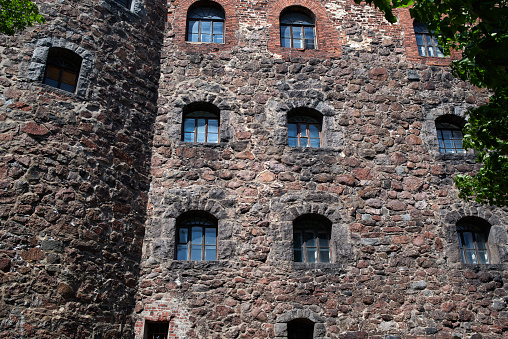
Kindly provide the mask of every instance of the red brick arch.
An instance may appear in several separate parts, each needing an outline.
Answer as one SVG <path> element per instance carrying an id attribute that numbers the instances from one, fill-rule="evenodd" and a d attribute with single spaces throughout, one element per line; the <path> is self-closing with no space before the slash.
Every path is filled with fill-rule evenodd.
<path id="1" fill-rule="evenodd" d="M 201 53 L 207 53 L 217 51 L 225 50 L 229 49 L 237 44 L 235 33 L 239 26 L 238 19 L 234 6 L 234 2 L 226 0 L 213 0 L 224 9 L 226 19 L 225 21 L 224 44 L 208 43 L 191 43 L 186 41 L 187 14 L 190 7 L 201 2 L 204 6 L 211 1 L 193 0 L 181 0 L 176 3 L 176 8 L 173 14 L 173 29 L 175 37 L 175 44 L 182 50 L 193 51 Z"/>
<path id="2" fill-rule="evenodd" d="M 337 30 L 333 25 L 321 3 L 314 0 L 282 0 L 273 2 L 268 11 L 269 35 L 268 48 L 271 52 L 288 56 L 317 57 L 336 57 L 340 56 L 341 49 L 339 43 L 339 34 Z M 286 8 L 291 6 L 298 6 L 306 8 L 313 13 L 315 18 L 316 36 L 317 44 L 315 50 L 303 50 L 288 48 L 282 48 L 280 42 L 280 27 L 279 20 L 281 12 Z"/>

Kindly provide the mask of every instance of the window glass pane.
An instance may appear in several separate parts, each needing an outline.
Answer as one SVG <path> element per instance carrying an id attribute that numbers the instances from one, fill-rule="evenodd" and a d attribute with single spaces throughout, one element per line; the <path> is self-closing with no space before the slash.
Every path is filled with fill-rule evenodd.
<path id="1" fill-rule="evenodd" d="M 218 35 L 222 35 L 223 33 L 223 22 L 213 22 L 213 33 Z"/>
<path id="2" fill-rule="evenodd" d="M 298 147 L 298 143 L 297 138 L 290 137 L 288 140 L 288 145 L 291 147 Z"/>
<path id="3" fill-rule="evenodd" d="M 44 80 L 44 84 L 50 85 L 50 86 L 54 87 L 58 87 L 58 82 L 59 81 L 55 80 L 49 78 L 45 78 Z"/>
<path id="4" fill-rule="evenodd" d="M 319 138 L 319 128 L 315 125 L 308 125 L 310 137 L 313 138 Z"/>
<path id="5" fill-rule="evenodd" d="M 290 28 L 289 26 L 281 26 L 281 38 L 285 38 L 289 39 L 291 37 Z"/>
<path id="6" fill-rule="evenodd" d="M 194 244 L 202 244 L 202 237 L 203 231 L 202 227 L 195 226 L 193 227 L 192 228 L 192 234 L 191 243 Z"/>
<path id="7" fill-rule="evenodd" d="M 198 42 L 199 40 L 199 34 L 189 34 L 188 37 L 188 41 L 193 42 Z"/>
<path id="8" fill-rule="evenodd" d="M 186 228 L 180 228 L 178 232 L 178 243 L 185 243 L 185 245 L 188 241 L 188 229 Z"/>
<path id="9" fill-rule="evenodd" d="M 422 56 L 426 56 L 426 50 L 424 46 L 420 46 L 418 50 L 419 50 L 419 55 Z"/>
<path id="10" fill-rule="evenodd" d="M 425 36 L 427 46 L 432 46 L 432 39 L 430 35 L 425 35 L 424 38 Z"/>
<path id="11" fill-rule="evenodd" d="M 314 248 L 307 248 L 307 262 L 311 263 L 315 263 L 316 261 L 316 249 Z"/>
<path id="12" fill-rule="evenodd" d="M 323 248 L 325 248 L 329 246 L 329 241 L 326 233 L 319 233 L 318 238 L 319 236 L 319 246 Z"/>
<path id="13" fill-rule="evenodd" d="M 303 38 L 302 33 L 303 27 L 298 27 L 298 26 L 296 27 L 292 27 L 292 35 L 293 39 L 301 39 Z"/>
<path id="14" fill-rule="evenodd" d="M 464 246 L 468 249 L 474 249 L 474 245 L 472 233 L 470 232 L 463 232 L 463 234 Z"/>
<path id="15" fill-rule="evenodd" d="M 301 248 L 302 244 L 302 240 L 301 233 L 297 232 L 293 234 L 293 238 L 294 248 Z"/>
<path id="16" fill-rule="evenodd" d="M 308 39 L 306 39 L 305 42 L 305 48 L 308 49 L 315 49 L 314 40 Z"/>
<path id="17" fill-rule="evenodd" d="M 444 55 L 438 46 L 437 48 L 436 46 L 437 56 L 438 57 L 444 57 Z M 437 47 L 437 43 L 436 41 L 436 45 Z"/>
<path id="18" fill-rule="evenodd" d="M 435 55 L 433 47 L 429 46 L 428 49 L 428 56 L 433 57 L 435 57 Z"/>
<path id="19" fill-rule="evenodd" d="M 310 146 L 308 144 L 308 139 L 306 138 L 300 138 L 300 147 L 306 147 Z"/>
<path id="20" fill-rule="evenodd" d="M 293 48 L 295 48 L 302 49 L 303 47 L 303 41 L 301 40 L 293 39 Z"/>
<path id="21" fill-rule="evenodd" d="M 208 133 L 213 133 L 217 134 L 218 132 L 218 120 L 213 119 L 209 119 L 208 122 Z"/>
<path id="22" fill-rule="evenodd" d="M 199 41 L 204 42 L 211 42 L 211 35 L 209 34 L 201 34 L 201 40 Z"/>
<path id="23" fill-rule="evenodd" d="M 199 32 L 199 21 L 189 21 L 188 29 L 188 33 L 191 34 L 198 34 Z"/>
<path id="24" fill-rule="evenodd" d="M 197 142 L 205 142 L 205 136 L 206 120 L 204 119 L 198 119 L 197 124 Z"/>
<path id="25" fill-rule="evenodd" d="M 74 86 L 69 85 L 64 83 L 61 83 L 60 88 L 69 92 L 73 93 L 74 91 Z"/>
<path id="26" fill-rule="evenodd" d="M 329 250 L 327 249 L 323 250 L 322 248 L 320 251 L 320 262 L 327 263 L 331 262 L 330 261 Z"/>
<path id="27" fill-rule="evenodd" d="M 422 46 L 424 45 L 423 40 L 423 36 L 420 34 L 415 34 L 416 39 L 417 43 L 418 46 Z"/>
<path id="28" fill-rule="evenodd" d="M 187 142 L 194 142 L 194 133 L 184 133 L 184 141 Z"/>
<path id="29" fill-rule="evenodd" d="M 180 244 L 178 245 L 177 246 L 177 260 L 188 260 L 188 256 L 187 258 L 188 253 L 188 249 L 187 245 Z"/>
<path id="30" fill-rule="evenodd" d="M 210 35 L 211 31 L 211 25 L 212 25 L 211 21 L 201 21 L 201 34 L 205 34 Z"/>
<path id="31" fill-rule="evenodd" d="M 300 132 L 301 136 L 307 136 L 307 125 L 305 124 L 301 124 L 300 127 Z"/>
<path id="32" fill-rule="evenodd" d="M 290 124 L 292 123 L 288 124 L 288 136 L 291 137 L 297 137 L 297 125 L 295 124 Z"/>
<path id="33" fill-rule="evenodd" d="M 76 74 L 75 73 L 64 70 L 62 76 L 62 82 L 71 86 L 74 87 Z"/>
<path id="34" fill-rule="evenodd" d="M 221 35 L 215 35 L 214 33 L 213 39 L 213 43 L 223 43 L 223 37 L 222 33 Z"/>
<path id="35" fill-rule="evenodd" d="M 193 119 L 185 119 L 184 124 L 184 132 L 191 133 L 193 133 L 195 128 L 195 120 Z"/>
<path id="36" fill-rule="evenodd" d="M 468 259 L 468 263 L 476 264 L 478 263 L 477 256 L 475 250 L 468 250 L 466 251 Z"/>
<path id="37" fill-rule="evenodd" d="M 313 232 L 305 232 L 305 238 L 306 246 L 309 247 L 315 247 L 316 245 L 316 240 Z"/>
<path id="38" fill-rule="evenodd" d="M 310 139 L 311 144 L 310 146 L 315 148 L 319 148 L 320 146 L 320 139 Z"/>
<path id="39" fill-rule="evenodd" d="M 481 264 L 490 264 L 487 250 L 480 250 L 479 253 L 479 260 Z"/>
<path id="40" fill-rule="evenodd" d="M 314 27 L 304 27 L 304 29 L 305 39 L 312 40 L 314 40 Z"/>
<path id="41" fill-rule="evenodd" d="M 202 251 L 201 246 L 197 245 L 193 245 L 191 248 L 191 260 L 196 261 L 202 260 Z"/>
<path id="42" fill-rule="evenodd" d="M 215 245 L 216 243 L 216 228 L 206 228 L 205 231 L 205 244 L 208 245 Z"/>
<path id="43" fill-rule="evenodd" d="M 212 260 L 216 260 L 216 250 L 215 246 L 206 246 L 205 251 L 205 260 L 212 261 Z"/>
<path id="44" fill-rule="evenodd" d="M 486 242 L 485 235 L 482 233 L 475 233 L 477 244 L 478 249 L 482 250 L 486 250 L 487 249 L 486 244 L 487 240 Z"/>
<path id="45" fill-rule="evenodd" d="M 281 46 L 284 47 L 290 48 L 291 46 L 291 40 L 289 39 L 281 39 Z"/>
<path id="46" fill-rule="evenodd" d="M 52 79 L 58 81 L 60 72 L 60 69 L 56 67 L 51 65 L 47 65 L 46 70 L 46 78 Z"/>
<path id="47" fill-rule="evenodd" d="M 297 262 L 303 262 L 302 253 L 302 252 L 301 248 L 294 248 L 294 261 Z"/>
<path id="48" fill-rule="evenodd" d="M 207 141 L 209 143 L 216 143 L 220 142 L 218 140 L 218 134 L 208 134 Z"/>

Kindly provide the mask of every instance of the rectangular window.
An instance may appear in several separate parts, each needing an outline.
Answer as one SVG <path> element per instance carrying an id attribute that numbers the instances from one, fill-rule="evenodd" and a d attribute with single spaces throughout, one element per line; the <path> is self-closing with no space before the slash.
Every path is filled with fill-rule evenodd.
<path id="1" fill-rule="evenodd" d="M 145 322 L 146 329 L 145 334 L 145 339 L 166 339 L 168 338 L 169 326 L 169 322 Z"/>

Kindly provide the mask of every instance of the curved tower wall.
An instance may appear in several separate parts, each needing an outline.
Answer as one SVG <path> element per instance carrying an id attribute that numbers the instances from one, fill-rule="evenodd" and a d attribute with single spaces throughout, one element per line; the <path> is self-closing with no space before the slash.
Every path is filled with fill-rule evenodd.
<path id="1" fill-rule="evenodd" d="M 293 320 L 302 319 L 313 325 L 313 338 L 499 338 L 506 334 L 506 213 L 503 209 L 467 203 L 459 199 L 453 181 L 455 174 L 475 171 L 474 154 L 440 154 L 435 120 L 449 115 L 460 121 L 468 108 L 486 102 L 486 93 L 452 77 L 448 65 L 451 58 L 419 57 L 409 12 L 400 10 L 398 24 L 389 25 L 376 9 L 346 1 L 217 1 L 225 16 L 224 44 L 186 42 L 186 16 L 194 1 L 170 1 L 162 55 L 158 114 L 155 125 L 147 222 L 136 307 L 136 338 L 141 338 L 153 322 L 169 323 L 168 333 L 178 338 L 287 338 Z M 217 260 L 207 261 L 176 260 L 179 229 L 191 213 L 217 221 Z M 333 263 L 294 263 L 295 219 L 306 216 L 326 218 L 330 224 L 330 251 Z M 281 48 L 279 17 L 287 6 L 304 6 L 315 20 L 317 50 Z M 460 256 L 456 225 L 462 220 L 481 220 L 490 224 L 491 265 L 463 264 Z M 184 114 L 212 106 L 220 115 L 220 143 L 182 142 Z M 288 146 L 288 119 L 298 113 L 318 112 L 322 129 L 320 149 Z"/>
<path id="2" fill-rule="evenodd" d="M 47 23 L 30 28 L 12 37 L 0 36 L 0 200 L 0 258 L 1 268 L 0 338 L 130 338 L 133 332 L 132 313 L 141 252 L 146 210 L 153 122 L 157 111 L 157 92 L 160 69 L 160 55 L 165 19 L 165 3 L 155 0 L 135 1 L 131 9 L 127 9 L 110 0 L 51 1 L 46 0 L 36 2 Z M 51 47 L 69 50 L 82 58 L 80 77 L 74 94 L 42 83 Z"/>

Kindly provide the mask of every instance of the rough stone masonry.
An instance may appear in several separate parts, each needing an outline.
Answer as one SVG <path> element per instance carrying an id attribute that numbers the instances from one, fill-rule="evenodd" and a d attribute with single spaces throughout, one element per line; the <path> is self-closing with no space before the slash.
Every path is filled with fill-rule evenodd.
<path id="1" fill-rule="evenodd" d="M 292 323 L 302 322 L 312 327 L 311 338 L 503 338 L 508 336 L 507 209 L 464 202 L 457 197 L 453 176 L 478 170 L 471 152 L 442 154 L 439 149 L 436 120 L 452 117 L 457 121 L 465 119 L 467 109 L 486 102 L 489 94 L 453 77 L 448 66 L 453 58 L 420 57 L 409 11 L 398 11 L 399 23 L 389 24 L 376 9 L 347 0 L 248 0 L 188 1 L 136 0 L 126 3 L 115 0 L 38 0 L 38 5 L 47 22 L 11 37 L 0 38 L 0 338 L 148 338 L 153 324 L 167 324 L 168 338 L 292 338 Z M 216 222 L 215 260 L 178 260 L 179 231 L 188 215 L 205 216 Z M 295 262 L 295 224 L 308 217 L 328 222 L 330 263 Z M 489 264 L 463 263 L 456 224 L 471 217 L 488 225 Z M 74 94 L 45 84 L 48 55 L 55 49 L 65 49 L 83 58 Z M 316 49 L 281 48 L 281 15 L 289 10 L 308 14 L 314 21 Z M 189 42 L 189 12 L 198 7 L 219 9 L 224 15 L 223 43 Z M 288 121 L 297 112 L 319 116 L 321 133 L 320 148 L 289 147 Z M 209 111 L 219 117 L 219 143 L 183 142 L 187 113 Z"/>

